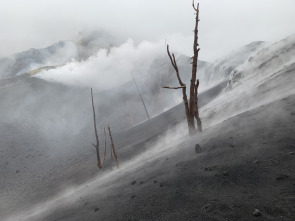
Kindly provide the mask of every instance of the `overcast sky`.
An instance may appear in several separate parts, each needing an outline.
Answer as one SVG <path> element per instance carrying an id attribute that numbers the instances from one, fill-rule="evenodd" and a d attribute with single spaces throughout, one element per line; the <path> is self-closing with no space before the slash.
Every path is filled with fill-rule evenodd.
<path id="1" fill-rule="evenodd" d="M 170 48 L 186 54 L 192 54 L 192 42 L 194 22 L 194 12 L 191 6 L 191 0 L 0 0 L 0 57 L 32 48 L 45 47 L 60 40 L 75 40 L 79 31 L 98 29 L 104 29 L 112 34 L 124 39 L 131 38 L 137 43 L 146 40 L 153 42 L 166 41 L 171 44 Z M 199 32 L 201 52 L 200 59 L 210 60 L 239 47 L 256 40 L 269 41 L 276 41 L 295 33 L 295 0 L 200 0 L 200 25 Z"/>

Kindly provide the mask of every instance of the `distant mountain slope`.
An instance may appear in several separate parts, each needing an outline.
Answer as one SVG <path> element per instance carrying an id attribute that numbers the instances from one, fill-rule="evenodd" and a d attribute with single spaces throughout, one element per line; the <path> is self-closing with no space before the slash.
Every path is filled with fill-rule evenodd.
<path id="1" fill-rule="evenodd" d="M 92 32 L 80 32 L 78 36 L 75 41 L 60 41 L 56 43 L 45 48 L 37 49 L 33 48 L 22 52 L 11 55 L 11 56 L 0 59 L 0 79 L 3 79 L 20 75 L 33 70 L 41 68 L 45 66 L 58 66 L 63 65 L 73 59 L 78 60 L 83 60 L 94 54 L 98 50 L 102 48 L 109 48 L 115 45 L 118 45 L 119 41 L 115 38 L 107 33 L 103 31 L 96 31 Z"/>
<path id="2" fill-rule="evenodd" d="M 73 58 L 77 58 L 78 54 L 77 49 L 75 43 L 68 41 L 61 41 L 57 43 L 50 46 L 46 48 L 40 49 L 33 49 L 12 55 L 6 58 L 0 59 L 0 79 L 12 77 L 23 74 L 34 69 L 39 68 L 43 66 L 50 66 L 61 65 Z"/>
<path id="3" fill-rule="evenodd" d="M 99 41 L 97 34 L 88 38 L 84 39 L 82 34 L 76 41 L 76 44 L 72 42 L 60 42 L 44 49 L 34 49 L 14 55 L 14 59 L 7 63 L 5 59 L 0 61 L 10 64 L 6 67 L 12 67 L 7 72 L 5 68 L 0 68 L 0 73 L 10 79 L 0 80 L 1 101 L 2 111 L 1 110 L 2 117 L 20 111 L 25 115 L 17 117 L 21 121 L 27 117 L 31 119 L 30 115 L 34 115 L 41 122 L 50 115 L 58 122 L 66 121 L 74 124 L 78 122 L 73 115 L 83 119 L 82 113 L 89 110 L 89 88 L 80 88 L 68 86 L 33 78 L 26 75 L 18 76 L 22 73 L 28 73 L 33 76 L 43 70 L 48 70 L 57 66 L 45 66 L 48 65 L 64 65 L 58 62 L 65 62 L 73 57 L 77 58 L 83 56 L 79 54 L 82 46 L 85 50 L 82 54 L 93 53 L 93 51 L 88 51 L 87 47 L 110 47 L 109 41 Z M 99 116 L 99 121 L 103 124 L 110 124 L 114 130 L 120 130 L 137 124 L 148 119 L 133 81 L 129 81 L 111 90 L 101 91 L 95 89 L 95 103 Z M 173 90 L 163 89 L 162 86 L 177 86 L 178 84 L 175 72 L 169 60 L 168 56 L 160 56 L 152 61 L 145 72 L 136 72 L 134 75 L 150 116 L 153 117 L 174 106 L 182 102 L 182 92 L 179 90 Z M 229 56 L 219 60 L 216 64 L 198 60 L 198 71 L 197 76 L 200 80 L 200 91 L 210 88 L 223 81 L 229 79 L 230 73 L 222 71 L 225 69 L 229 70 L 235 68 L 235 65 L 242 63 L 242 58 L 238 61 L 231 62 L 231 58 L 235 58 L 242 53 L 247 62 L 251 53 L 257 49 L 263 43 L 253 43 L 238 50 Z M 191 73 L 190 58 L 182 55 L 177 55 L 177 61 L 181 76 L 184 82 L 189 85 Z M 68 107 L 61 113 L 59 108 L 65 105 Z M 10 101 L 22 99 L 18 104 Z M 36 112 L 34 106 L 40 107 Z M 120 108 L 114 108 L 115 103 Z M 48 102 L 48 100 L 54 100 L 54 102 Z M 47 110 L 51 110 L 50 114 Z"/>

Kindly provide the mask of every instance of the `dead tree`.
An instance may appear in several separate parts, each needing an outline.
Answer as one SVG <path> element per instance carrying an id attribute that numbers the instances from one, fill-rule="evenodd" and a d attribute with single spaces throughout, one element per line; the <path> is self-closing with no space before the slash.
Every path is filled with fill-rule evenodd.
<path id="1" fill-rule="evenodd" d="M 104 156 L 103 160 L 100 159 L 99 144 L 99 139 L 97 131 L 96 122 L 96 118 L 94 105 L 93 96 L 92 87 L 91 90 L 92 105 L 93 113 L 94 129 L 96 140 L 96 144 L 91 144 L 96 148 L 97 158 L 97 166 L 99 171 L 102 167 L 104 163 L 106 155 L 106 137 L 105 139 L 105 143 Z M 105 130 L 104 131 L 105 133 Z"/>
<path id="2" fill-rule="evenodd" d="M 93 113 L 94 129 L 96 140 L 96 144 L 91 144 L 96 148 L 97 160 L 97 166 L 99 171 L 102 167 L 105 161 L 106 157 L 106 131 L 104 127 L 104 156 L 102 160 L 101 160 L 100 156 L 99 145 L 99 138 L 97 130 L 96 121 L 95 106 L 94 108 L 93 94 L 92 87 L 91 90 L 92 107 Z M 111 132 L 109 125 L 108 128 L 111 144 L 111 157 L 113 160 L 113 154 L 117 164 L 117 168 L 119 168 L 119 164 L 118 159 L 113 140 Z"/>
<path id="3" fill-rule="evenodd" d="M 193 0 L 192 5 L 194 9 L 196 12 L 196 19 L 194 33 L 194 42 L 193 49 L 194 53 L 192 65 L 192 78 L 191 82 L 193 82 L 195 82 L 196 78 L 197 68 L 198 54 L 200 50 L 198 42 L 198 25 L 200 20 L 199 19 L 199 2 L 196 9 L 194 5 L 194 0 Z M 192 106 L 190 106 L 194 111 L 194 115 L 197 121 L 198 130 L 201 131 L 202 131 L 202 124 L 201 120 L 199 116 L 198 100 L 198 96 L 199 78 L 194 88 L 191 83 L 191 90 L 190 92 L 191 94 L 193 90 L 194 92 L 193 97 L 190 93 L 190 98 L 191 102 L 193 99 L 193 103 Z"/>
<path id="4" fill-rule="evenodd" d="M 199 3 L 195 9 L 194 0 L 193 1 L 192 5 L 196 13 L 196 20 L 194 32 L 194 42 L 193 47 L 194 55 L 192 58 L 192 73 L 190 85 L 190 96 L 189 101 L 188 101 L 186 93 L 186 86 L 182 81 L 180 77 L 178 68 L 174 54 L 171 55 L 169 49 L 169 45 L 167 45 L 167 52 L 170 59 L 172 65 L 176 72 L 176 76 L 177 76 L 180 86 L 181 87 L 168 87 L 166 86 L 162 88 L 175 89 L 182 89 L 184 105 L 185 105 L 186 116 L 189 130 L 189 135 L 192 135 L 196 133 L 195 123 L 194 122 L 194 118 L 198 119 L 197 120 L 198 130 L 202 132 L 202 124 L 201 120 L 199 116 L 198 105 L 198 92 L 199 80 L 197 80 L 197 84 L 196 84 L 197 62 L 198 58 L 198 54 L 200 50 L 198 42 L 198 33 L 199 11 Z"/>

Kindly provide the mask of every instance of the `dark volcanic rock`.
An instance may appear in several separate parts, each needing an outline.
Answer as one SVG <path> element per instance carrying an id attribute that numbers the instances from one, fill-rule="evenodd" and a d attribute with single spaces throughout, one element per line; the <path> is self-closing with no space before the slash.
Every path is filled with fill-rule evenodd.
<path id="1" fill-rule="evenodd" d="M 201 153 L 202 151 L 201 146 L 198 144 L 196 144 L 195 147 L 195 152 L 197 153 Z"/>
<path id="2" fill-rule="evenodd" d="M 131 185 L 135 185 L 136 183 L 135 179 L 134 181 L 131 182 Z"/>
<path id="3" fill-rule="evenodd" d="M 283 174 L 279 175 L 276 179 L 278 181 L 280 181 L 285 180 L 289 178 L 289 176 L 285 174 Z"/>

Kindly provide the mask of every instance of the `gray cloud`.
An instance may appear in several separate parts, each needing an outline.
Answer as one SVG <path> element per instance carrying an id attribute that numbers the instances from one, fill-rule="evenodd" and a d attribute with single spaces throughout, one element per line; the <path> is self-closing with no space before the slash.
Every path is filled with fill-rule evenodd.
<path id="1" fill-rule="evenodd" d="M 127 0 L 123 1 L 117 0 L 110 1 L 74 0 L 52 1 L 46 0 L 41 1 L 33 0 L 2 0 L 0 4 L 0 22 L 1 32 L 0 39 L 2 43 L 0 47 L 0 57 L 31 48 L 45 47 L 60 40 L 74 40 L 80 31 L 96 29 L 104 29 L 114 35 L 125 39 L 132 38 L 136 43 L 146 40 L 156 42 L 165 39 L 171 44 L 171 48 L 181 48 L 183 54 L 191 54 L 191 48 L 192 32 L 194 24 L 194 13 L 191 7 L 191 1 L 171 0 L 158 1 L 154 0 L 145 1 L 141 0 Z M 295 4 L 293 0 L 280 1 L 276 0 L 245 1 L 239 0 L 200 0 L 201 17 L 200 30 L 201 59 L 208 60 L 215 58 L 231 50 L 256 40 L 275 41 L 294 33 L 295 29 L 289 23 L 295 19 L 294 9 Z"/>

